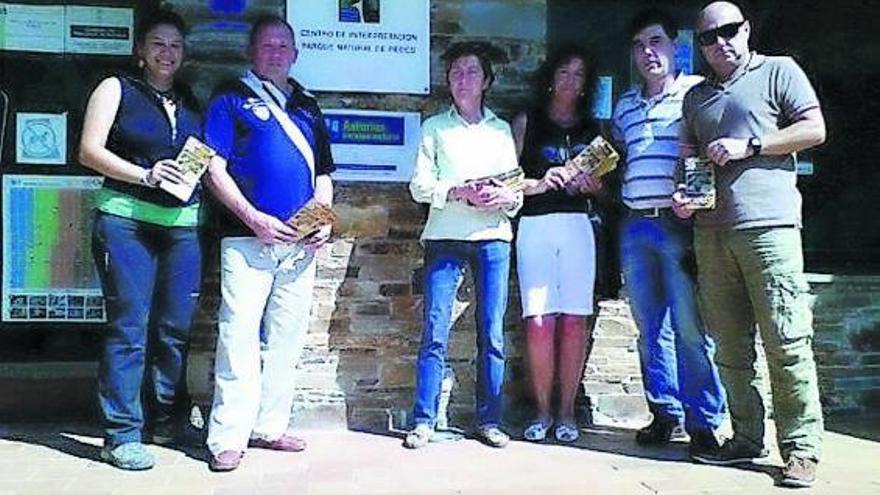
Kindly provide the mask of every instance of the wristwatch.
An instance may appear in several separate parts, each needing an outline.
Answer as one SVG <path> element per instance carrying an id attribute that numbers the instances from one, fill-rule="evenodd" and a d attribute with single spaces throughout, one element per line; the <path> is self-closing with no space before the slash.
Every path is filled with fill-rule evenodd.
<path id="1" fill-rule="evenodd" d="M 756 156 L 760 155 L 762 148 L 762 143 L 759 137 L 751 137 L 748 141 L 747 147 L 752 151 L 751 156 Z"/>

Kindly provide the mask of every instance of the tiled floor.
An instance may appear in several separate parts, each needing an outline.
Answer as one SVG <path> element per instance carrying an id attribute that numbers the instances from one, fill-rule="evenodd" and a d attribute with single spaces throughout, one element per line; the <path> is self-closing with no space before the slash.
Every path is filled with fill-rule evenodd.
<path id="1" fill-rule="evenodd" d="M 98 461 L 98 439 L 93 428 L 78 425 L 0 425 L 0 495 L 62 494 L 93 495 L 211 495 L 308 494 L 312 495 L 471 494 L 597 495 L 602 494 L 735 494 L 792 493 L 773 486 L 780 462 L 776 457 L 771 464 L 744 469 L 701 466 L 686 461 L 686 444 L 676 444 L 667 448 L 647 449 L 635 446 L 630 429 L 587 429 L 576 446 L 536 445 L 514 440 L 506 449 L 495 450 L 471 440 L 434 444 L 418 451 L 404 450 L 397 436 L 346 431 L 310 431 L 302 433 L 310 442 L 307 452 L 295 454 L 250 450 L 237 472 L 218 474 L 209 472 L 199 450 L 182 451 L 150 446 L 158 459 L 155 469 L 139 473 L 123 472 Z M 875 418 L 853 428 L 836 428 L 854 435 L 828 432 L 817 487 L 796 492 L 843 495 L 880 494 L 880 426 Z"/>

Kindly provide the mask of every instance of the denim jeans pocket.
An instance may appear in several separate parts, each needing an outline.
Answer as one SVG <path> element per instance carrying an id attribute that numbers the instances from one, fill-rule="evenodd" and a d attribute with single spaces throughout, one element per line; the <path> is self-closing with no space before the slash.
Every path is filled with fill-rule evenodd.
<path id="1" fill-rule="evenodd" d="M 799 339 L 812 336 L 813 332 L 812 321 L 812 312 L 810 306 L 810 290 L 809 285 L 801 274 L 776 275 L 769 281 L 767 289 L 771 304 L 772 318 L 775 324 L 777 336 L 783 344 L 793 342 Z"/>

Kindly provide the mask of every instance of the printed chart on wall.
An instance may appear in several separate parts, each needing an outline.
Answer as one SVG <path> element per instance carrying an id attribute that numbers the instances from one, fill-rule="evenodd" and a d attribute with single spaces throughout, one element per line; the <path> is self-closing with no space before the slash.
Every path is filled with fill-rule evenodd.
<path id="1" fill-rule="evenodd" d="M 412 112 L 395 112 L 329 109 L 324 111 L 325 121 L 329 132 L 333 156 L 337 169 L 333 176 L 334 180 L 363 181 L 405 182 L 410 180 L 415 162 L 420 138 L 420 114 Z"/>
<path id="2" fill-rule="evenodd" d="M 104 300 L 90 250 L 90 228 L 91 210 L 103 180 L 97 177 L 7 175 L 2 180 L 3 200 L 3 237 L 2 320 L 10 322 L 62 321 L 75 322 L 105 322 Z"/>
<path id="3" fill-rule="evenodd" d="M 287 0 L 287 19 L 294 28 L 300 55 L 291 72 L 309 90 L 390 93 L 428 94 L 430 89 L 429 0 Z"/>

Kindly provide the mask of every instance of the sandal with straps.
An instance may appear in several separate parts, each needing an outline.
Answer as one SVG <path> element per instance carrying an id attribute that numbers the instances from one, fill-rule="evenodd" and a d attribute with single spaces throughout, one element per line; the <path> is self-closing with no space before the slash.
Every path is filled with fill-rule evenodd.
<path id="1" fill-rule="evenodd" d="M 555 436 L 558 441 L 565 443 L 570 443 L 578 440 L 579 436 L 579 430 L 575 424 L 567 423 L 561 423 L 556 427 L 555 432 Z"/>
<path id="2" fill-rule="evenodd" d="M 525 440 L 532 442 L 540 442 L 545 440 L 548 432 L 552 425 L 552 420 L 545 420 L 537 419 L 530 423 L 528 427 L 524 431 L 523 436 Z"/>

